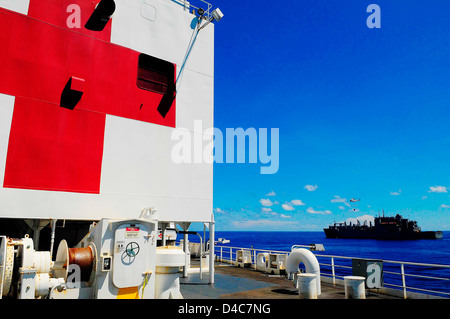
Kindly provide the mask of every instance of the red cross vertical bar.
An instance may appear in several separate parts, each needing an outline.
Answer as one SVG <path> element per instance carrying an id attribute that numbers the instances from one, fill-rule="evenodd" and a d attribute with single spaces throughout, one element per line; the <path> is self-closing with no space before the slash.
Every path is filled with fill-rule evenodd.
<path id="1" fill-rule="evenodd" d="M 0 8 L 0 93 L 16 96 L 10 134 L 3 187 L 87 193 L 99 193 L 106 118 L 107 114 L 171 127 L 175 127 L 175 100 L 165 117 L 156 110 L 162 98 L 162 94 L 140 89 L 136 84 L 139 52 L 110 43 L 111 31 L 111 20 L 102 32 L 89 31 L 83 28 L 98 1 L 85 0 L 76 2 L 82 8 L 81 29 L 69 29 L 66 24 L 68 15 L 66 7 L 74 1 L 31 0 L 27 16 Z M 61 95 L 70 78 L 81 79 L 83 90 L 81 99 L 73 110 L 60 107 Z"/>

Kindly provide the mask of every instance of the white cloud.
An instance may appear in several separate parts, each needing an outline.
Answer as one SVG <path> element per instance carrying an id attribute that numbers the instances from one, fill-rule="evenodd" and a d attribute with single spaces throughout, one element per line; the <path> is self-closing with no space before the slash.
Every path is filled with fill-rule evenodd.
<path id="1" fill-rule="evenodd" d="M 263 206 L 272 206 L 273 204 L 273 202 L 269 199 L 261 199 L 260 202 Z"/>
<path id="2" fill-rule="evenodd" d="M 450 208 L 450 205 L 443 204 L 439 207 L 444 208 Z"/>
<path id="3" fill-rule="evenodd" d="M 294 207 L 290 206 L 292 205 L 286 204 L 282 204 L 282 208 L 287 211 L 291 211 L 294 210 Z"/>
<path id="4" fill-rule="evenodd" d="M 272 229 L 275 227 L 285 227 L 298 224 L 296 223 L 298 222 L 290 221 L 279 221 L 259 219 L 260 220 L 258 220 L 232 221 L 233 228 L 243 228 L 247 229 L 248 228 L 265 227 L 269 227 Z"/>
<path id="5" fill-rule="evenodd" d="M 307 210 L 308 213 L 313 214 L 332 214 L 332 212 L 330 210 L 318 211 L 315 210 L 311 207 L 310 206 Z"/>
<path id="6" fill-rule="evenodd" d="M 292 217 L 288 215 L 281 214 L 280 217 L 284 218 L 288 218 L 288 219 Z"/>
<path id="7" fill-rule="evenodd" d="M 305 186 L 304 188 L 311 192 L 311 191 L 315 191 L 318 187 L 317 185 L 305 185 Z"/>
<path id="8" fill-rule="evenodd" d="M 269 207 L 263 207 L 262 210 L 264 212 L 272 212 L 272 209 Z"/>
<path id="9" fill-rule="evenodd" d="M 270 192 L 264 196 L 274 196 L 277 194 L 273 191 Z"/>
<path id="10" fill-rule="evenodd" d="M 306 204 L 302 202 L 302 200 L 295 199 L 291 201 L 291 204 L 295 206 L 302 206 Z"/>
<path id="11" fill-rule="evenodd" d="M 427 196 L 423 196 L 422 199 L 423 200 L 427 199 L 428 197 Z"/>
<path id="12" fill-rule="evenodd" d="M 439 193 L 447 193 L 448 191 L 446 186 L 433 186 L 429 187 L 429 188 L 428 192 Z"/>
<path id="13" fill-rule="evenodd" d="M 225 213 L 224 212 L 220 207 L 219 209 L 218 207 L 214 209 L 214 213 L 215 212 L 219 214 Z"/>
<path id="14" fill-rule="evenodd" d="M 401 189 L 398 191 L 394 192 L 390 192 L 390 195 L 397 196 L 401 194 Z"/>
<path id="15" fill-rule="evenodd" d="M 339 197 L 341 196 L 336 195 L 333 197 L 335 198 L 330 201 L 333 203 L 345 203 L 346 201 L 346 199 L 344 198 Z"/>
<path id="16" fill-rule="evenodd" d="M 350 207 L 352 206 L 348 203 L 346 198 L 341 198 L 340 196 L 336 195 L 335 194 L 334 199 L 331 200 L 331 203 L 343 203 L 345 205 L 349 207 Z"/>
<path id="17" fill-rule="evenodd" d="M 342 210 L 346 209 L 345 208 L 344 206 L 339 206 L 338 208 Z"/>

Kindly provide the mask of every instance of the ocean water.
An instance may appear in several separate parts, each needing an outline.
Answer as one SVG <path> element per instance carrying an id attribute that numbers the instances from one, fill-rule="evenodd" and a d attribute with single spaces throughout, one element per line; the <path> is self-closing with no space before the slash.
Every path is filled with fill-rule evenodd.
<path id="1" fill-rule="evenodd" d="M 361 239 L 336 239 L 326 238 L 324 232 L 269 232 L 217 231 L 215 235 L 216 240 L 222 237 L 231 241 L 225 246 L 284 251 L 290 251 L 293 245 L 324 244 L 325 252 L 313 252 L 317 255 L 333 255 L 349 257 L 398 261 L 422 263 L 450 265 L 450 231 L 443 231 L 443 239 L 433 240 L 383 240 Z M 410 276 L 405 277 L 407 286 L 422 289 L 438 290 L 450 293 L 450 270 L 437 267 L 419 267 L 404 265 L 407 274 L 432 276 L 449 279 L 448 281 L 426 279 Z M 383 268 L 384 282 L 398 285 L 402 285 L 401 276 L 387 273 L 385 272 L 400 272 L 400 265 L 384 263 Z M 342 276 L 351 274 L 352 269 L 344 269 L 336 268 L 336 275 Z M 351 260 L 335 260 L 335 264 L 351 267 Z M 330 263 L 330 258 L 318 257 L 320 263 Z M 321 272 L 331 273 L 330 267 L 321 266 Z M 194 241 L 196 236 L 190 236 L 189 240 Z M 210 237 L 206 232 L 206 238 Z"/>
<path id="2" fill-rule="evenodd" d="M 286 251 L 290 251 L 293 245 L 323 244 L 326 251 L 317 254 L 335 255 L 362 258 L 368 258 L 401 261 L 441 264 L 450 265 L 450 231 L 443 231 L 443 239 L 435 240 L 385 240 L 363 239 L 340 239 L 326 238 L 324 232 L 269 232 L 217 231 L 215 235 L 216 240 L 221 237 L 231 240 L 226 246 L 243 247 L 262 249 Z"/>

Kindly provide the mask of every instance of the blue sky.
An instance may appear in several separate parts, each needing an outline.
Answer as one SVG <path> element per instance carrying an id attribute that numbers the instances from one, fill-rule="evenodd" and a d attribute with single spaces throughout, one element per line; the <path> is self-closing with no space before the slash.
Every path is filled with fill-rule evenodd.
<path id="1" fill-rule="evenodd" d="M 421 1 L 348 1 L 340 0 L 270 1 L 215 0 L 212 5 L 220 8 L 225 16 L 215 27 L 215 126 L 225 132 L 225 128 L 279 128 L 279 171 L 272 175 L 260 175 L 260 164 L 214 164 L 214 207 L 218 230 L 285 230 L 320 231 L 330 223 L 366 215 L 375 215 L 384 208 L 386 213 L 400 213 L 405 217 L 417 220 L 423 230 L 450 230 L 450 18 L 450 2 L 442 0 Z M 381 29 L 368 29 L 366 7 L 373 2 L 381 7 Z M 360 198 L 361 202 L 349 203 L 350 198 Z M 318 186 L 313 190 L 305 189 L 306 185 Z"/>

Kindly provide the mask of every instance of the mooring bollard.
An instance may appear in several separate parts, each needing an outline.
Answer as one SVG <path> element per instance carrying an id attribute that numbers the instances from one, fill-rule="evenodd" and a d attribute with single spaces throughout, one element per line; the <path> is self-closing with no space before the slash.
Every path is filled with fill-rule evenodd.
<path id="1" fill-rule="evenodd" d="M 296 281 L 297 283 L 296 287 L 298 288 L 299 297 L 303 299 L 317 299 L 317 276 L 316 274 L 308 273 L 299 273 L 298 272 Z"/>
<path id="2" fill-rule="evenodd" d="M 346 299 L 365 299 L 365 278 L 360 276 L 345 276 L 344 278 L 345 296 Z"/>

